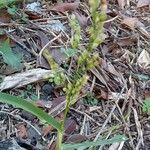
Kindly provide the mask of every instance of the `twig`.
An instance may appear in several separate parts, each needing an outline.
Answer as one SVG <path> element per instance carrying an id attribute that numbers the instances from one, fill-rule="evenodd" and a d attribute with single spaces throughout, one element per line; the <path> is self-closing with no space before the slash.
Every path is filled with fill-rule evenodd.
<path id="1" fill-rule="evenodd" d="M 97 140 L 105 127 L 110 119 L 111 119 L 111 117 L 113 113 L 117 106 L 115 105 L 117 104 L 115 104 L 112 109 L 110 113 L 102 126 L 95 138 L 94 141 L 98 141 Z M 120 97 L 124 90 L 124 87 L 123 87 L 120 94 L 118 96 L 118 100 L 117 98 L 116 103 L 118 103 L 120 99 Z"/>
<path id="2" fill-rule="evenodd" d="M 26 120 L 22 118 L 18 115 L 15 115 L 11 113 L 3 111 L 0 111 L 0 113 L 6 114 L 11 116 L 17 119 L 21 120 L 26 123 L 30 126 L 41 136 L 42 136 L 40 132 L 41 131 L 37 131 L 39 130 L 29 122 Z M 43 140 L 45 141 L 44 137 Z"/>

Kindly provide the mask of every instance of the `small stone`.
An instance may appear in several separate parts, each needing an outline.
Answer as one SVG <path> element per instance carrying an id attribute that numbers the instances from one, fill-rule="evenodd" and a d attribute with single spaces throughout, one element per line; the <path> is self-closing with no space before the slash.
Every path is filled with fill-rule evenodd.
<path id="1" fill-rule="evenodd" d="M 42 88 L 43 94 L 47 96 L 51 94 L 53 90 L 53 86 L 49 84 L 45 84 Z"/>

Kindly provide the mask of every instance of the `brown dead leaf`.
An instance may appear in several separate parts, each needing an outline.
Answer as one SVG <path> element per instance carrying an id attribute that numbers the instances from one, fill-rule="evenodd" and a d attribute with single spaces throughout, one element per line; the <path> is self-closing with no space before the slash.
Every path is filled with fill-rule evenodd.
<path id="1" fill-rule="evenodd" d="M 56 142 L 54 142 L 50 145 L 49 150 L 55 150 L 56 146 Z"/>
<path id="2" fill-rule="evenodd" d="M 18 126 L 18 136 L 21 138 L 27 138 L 28 134 L 27 133 L 27 129 L 24 124 L 22 124 Z"/>
<path id="3" fill-rule="evenodd" d="M 67 11 L 75 11 L 79 6 L 79 2 L 69 3 L 65 2 L 67 3 L 61 3 L 57 4 L 54 6 L 49 8 L 48 10 L 50 11 L 54 11 L 63 13 Z"/>
<path id="4" fill-rule="evenodd" d="M 73 135 L 72 135 L 68 138 L 66 142 L 69 143 L 80 143 L 88 139 L 86 136 L 79 134 L 75 134 Z"/>
<path id="5" fill-rule="evenodd" d="M 45 126 L 42 128 L 42 134 L 43 136 L 47 136 L 53 129 L 53 127 L 49 125 Z"/>
<path id="6" fill-rule="evenodd" d="M 85 16 L 76 11 L 77 12 L 74 12 L 75 15 L 78 21 L 81 26 L 82 27 L 86 27 L 88 22 L 88 18 Z"/>
<path id="7" fill-rule="evenodd" d="M 119 7 L 122 9 L 124 9 L 124 7 L 126 4 L 126 0 L 117 0 L 118 2 Z"/>
<path id="8" fill-rule="evenodd" d="M 52 56 L 53 58 L 56 62 L 57 63 L 60 65 L 64 63 L 66 61 L 66 57 L 64 53 L 60 51 L 62 50 L 58 49 L 51 49 L 48 45 L 47 48 L 49 52 Z M 47 69 L 51 68 L 50 67 L 48 63 L 44 57 L 42 56 L 38 56 L 37 59 L 37 67 L 42 67 Z M 41 42 L 41 49 L 49 42 L 49 38 L 48 37 L 44 32 L 40 31 L 38 33 L 38 37 L 40 38 Z"/>
<path id="9" fill-rule="evenodd" d="M 8 13 L 6 9 L 1 9 L 0 12 L 0 23 L 10 23 L 11 19 L 11 15 Z"/>
<path id="10" fill-rule="evenodd" d="M 145 99 L 150 98 L 150 90 L 146 90 L 144 93 L 144 95 Z"/>
<path id="11" fill-rule="evenodd" d="M 145 6 L 150 5 L 150 0 L 138 0 L 137 7 L 141 7 Z"/>
<path id="12" fill-rule="evenodd" d="M 121 23 L 124 25 L 125 25 L 131 29 L 134 29 L 139 21 L 138 20 L 137 18 L 125 17 Z"/>
<path id="13" fill-rule="evenodd" d="M 136 25 L 137 26 L 137 30 L 138 30 L 140 34 L 148 39 L 150 39 L 150 34 L 147 30 L 144 24 L 139 21 L 138 21 Z"/>
<path id="14" fill-rule="evenodd" d="M 136 44 L 137 42 L 137 36 L 135 35 L 132 36 L 120 38 L 117 39 L 116 43 L 120 46 L 132 46 Z"/>
<path id="15" fill-rule="evenodd" d="M 70 118 L 68 118 L 65 123 L 65 134 L 69 135 L 73 133 L 76 129 L 77 128 L 77 124 L 75 120 Z"/>

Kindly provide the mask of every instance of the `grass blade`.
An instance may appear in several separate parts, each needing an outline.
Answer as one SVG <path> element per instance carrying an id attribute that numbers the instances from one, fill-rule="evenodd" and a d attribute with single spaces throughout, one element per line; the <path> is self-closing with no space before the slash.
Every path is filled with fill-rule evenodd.
<path id="1" fill-rule="evenodd" d="M 83 149 L 93 146 L 91 147 L 96 146 L 108 144 L 113 144 L 111 143 L 126 141 L 127 139 L 125 136 L 121 135 L 116 135 L 116 136 L 110 139 L 104 139 L 98 140 L 95 142 L 91 142 L 87 141 L 82 143 L 76 144 L 63 144 L 63 150 L 70 150 L 71 149 L 72 150 L 77 149 L 82 147 Z"/>
<path id="2" fill-rule="evenodd" d="M 49 115 L 45 112 L 39 108 L 34 105 L 34 104 L 19 97 L 13 96 L 12 95 L 1 92 L 0 93 L 0 102 L 10 104 L 19 108 L 24 109 L 24 110 L 29 112 L 36 116 L 41 120 L 44 120 L 45 121 L 52 126 L 58 130 L 61 131 L 61 124 L 51 116 Z"/>

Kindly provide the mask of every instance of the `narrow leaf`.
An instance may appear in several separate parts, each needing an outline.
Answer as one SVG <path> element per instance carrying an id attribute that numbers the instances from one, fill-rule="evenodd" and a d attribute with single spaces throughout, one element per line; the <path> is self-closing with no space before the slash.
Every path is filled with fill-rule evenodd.
<path id="1" fill-rule="evenodd" d="M 149 114 L 150 114 L 150 98 L 148 98 L 144 100 L 143 109 L 143 111 Z"/>
<path id="2" fill-rule="evenodd" d="M 61 124 L 57 121 L 51 116 L 49 115 L 45 112 L 39 108 L 35 106 L 34 105 L 34 104 L 19 97 L 13 96 L 12 95 L 0 92 L 0 102 L 9 104 L 25 110 L 26 111 L 27 111 L 38 117 L 40 120 L 44 120 L 45 121 L 52 126 L 58 130 L 61 131 Z"/>
<path id="3" fill-rule="evenodd" d="M 112 144 L 112 143 L 125 141 L 128 139 L 124 136 L 122 135 L 118 135 L 110 139 L 105 139 L 97 140 L 96 142 L 92 142 L 88 141 L 82 143 L 76 144 L 63 144 L 63 150 L 70 150 L 71 149 L 72 150 L 77 149 L 82 147 L 83 149 L 93 146 L 91 147 L 96 146 L 108 144 Z"/>

